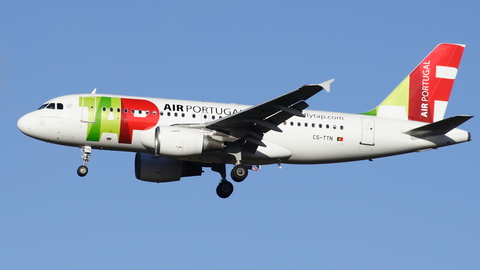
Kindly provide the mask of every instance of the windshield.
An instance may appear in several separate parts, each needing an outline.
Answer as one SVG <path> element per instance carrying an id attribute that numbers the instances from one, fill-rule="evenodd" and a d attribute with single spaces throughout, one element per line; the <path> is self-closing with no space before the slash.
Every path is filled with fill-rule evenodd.
<path id="1" fill-rule="evenodd" d="M 61 103 L 47 103 L 42 105 L 36 110 L 41 110 L 46 108 L 47 109 L 52 109 L 63 110 L 63 104 Z"/>

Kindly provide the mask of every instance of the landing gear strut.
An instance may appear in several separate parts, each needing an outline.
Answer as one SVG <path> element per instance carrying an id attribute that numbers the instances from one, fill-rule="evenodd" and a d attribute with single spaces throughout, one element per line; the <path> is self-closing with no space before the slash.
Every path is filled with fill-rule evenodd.
<path id="1" fill-rule="evenodd" d="M 88 171 L 88 169 L 86 165 L 90 159 L 91 151 L 92 150 L 90 146 L 85 146 L 85 147 L 81 149 L 81 150 L 83 154 L 81 158 L 82 160 L 83 158 L 83 164 L 77 168 L 77 174 L 81 177 L 83 177 L 87 175 Z"/>

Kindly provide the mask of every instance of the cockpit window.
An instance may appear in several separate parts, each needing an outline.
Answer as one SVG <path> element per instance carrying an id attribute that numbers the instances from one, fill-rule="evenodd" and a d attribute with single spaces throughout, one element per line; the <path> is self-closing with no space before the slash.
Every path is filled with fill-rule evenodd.
<path id="1" fill-rule="evenodd" d="M 53 109 L 62 110 L 64 109 L 64 105 L 61 103 L 48 103 L 41 105 L 38 109 L 38 110 L 47 109 Z"/>

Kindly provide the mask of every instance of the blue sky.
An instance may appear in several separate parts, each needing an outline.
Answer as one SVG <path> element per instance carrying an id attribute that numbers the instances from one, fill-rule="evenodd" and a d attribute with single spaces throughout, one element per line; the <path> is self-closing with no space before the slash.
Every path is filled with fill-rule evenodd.
<path id="1" fill-rule="evenodd" d="M 478 75 L 480 59 L 479 4 L 474 1 L 327 1 L 136 1 L 7 1 L 0 8 L 0 103 L 3 116 L 0 165 L 2 172 L 0 194 L 0 269 L 377 269 L 480 269 L 480 189 L 478 170 L 480 129 L 476 117 L 461 126 L 472 133 L 473 141 L 437 150 L 375 160 L 341 164 L 265 166 L 242 183 L 235 185 L 235 193 L 227 200 L 219 199 L 214 191 L 220 177 L 207 169 L 203 176 L 183 179 L 176 183 L 155 184 L 136 181 L 133 170 L 134 153 L 94 151 L 89 166 L 89 175 L 81 179 L 75 173 L 81 162 L 79 149 L 43 143 L 24 136 L 16 127 L 17 119 L 55 96 L 90 92 L 95 88 L 101 93 L 133 95 L 247 104 L 257 104 L 307 84 L 336 79 L 330 93 L 322 92 L 308 100 L 311 109 L 357 113 L 372 109 L 440 42 L 467 44 L 446 115 L 468 114 L 479 115 Z"/>

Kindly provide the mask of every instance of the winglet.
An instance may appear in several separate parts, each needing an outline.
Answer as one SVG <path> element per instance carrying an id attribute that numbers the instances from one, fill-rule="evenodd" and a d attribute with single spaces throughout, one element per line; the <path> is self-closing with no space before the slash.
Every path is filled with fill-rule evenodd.
<path id="1" fill-rule="evenodd" d="M 92 94 L 96 94 L 96 92 L 97 88 L 96 88 L 90 93 Z"/>
<path id="2" fill-rule="evenodd" d="M 330 92 L 330 87 L 331 83 L 336 79 L 332 79 L 327 81 L 326 81 L 320 84 L 317 84 L 320 86 L 325 90 L 328 92 Z"/>

